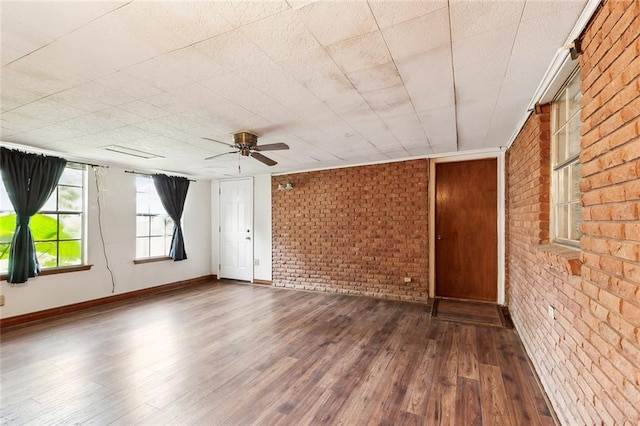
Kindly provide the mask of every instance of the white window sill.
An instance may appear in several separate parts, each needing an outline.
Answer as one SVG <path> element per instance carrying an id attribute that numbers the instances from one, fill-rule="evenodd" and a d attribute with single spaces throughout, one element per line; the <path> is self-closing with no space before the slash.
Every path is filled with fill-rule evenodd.
<path id="1" fill-rule="evenodd" d="M 142 264 L 156 262 L 164 261 L 168 260 L 172 260 L 172 258 L 168 256 L 159 256 L 157 257 L 152 257 L 146 258 L 136 259 L 132 262 L 135 264 Z"/>

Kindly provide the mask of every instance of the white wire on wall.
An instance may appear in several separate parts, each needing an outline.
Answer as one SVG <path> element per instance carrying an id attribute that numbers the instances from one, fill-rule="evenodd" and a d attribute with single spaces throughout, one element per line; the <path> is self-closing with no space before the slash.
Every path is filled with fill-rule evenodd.
<path id="1" fill-rule="evenodd" d="M 108 188 L 104 188 L 101 184 L 101 180 L 104 183 L 106 168 L 99 166 L 91 166 L 94 176 L 97 194 L 96 198 L 98 225 L 99 231 L 106 267 L 110 275 L 112 287 L 112 293 L 115 293 L 116 282 L 115 279 L 114 274 L 110 266 L 109 260 L 107 252 L 103 229 L 102 218 L 101 195 L 104 192 L 108 191 Z"/>

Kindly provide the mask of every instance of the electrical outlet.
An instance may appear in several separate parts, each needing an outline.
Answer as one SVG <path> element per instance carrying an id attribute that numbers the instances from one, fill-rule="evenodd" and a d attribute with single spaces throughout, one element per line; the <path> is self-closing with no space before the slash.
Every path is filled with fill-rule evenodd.
<path id="1" fill-rule="evenodd" d="M 5 304 L 5 297 L 4 295 L 0 295 L 0 306 L 4 306 Z"/>
<path id="2" fill-rule="evenodd" d="M 550 319 L 555 320 L 555 309 L 552 305 L 548 305 L 548 315 Z"/>
<path id="3" fill-rule="evenodd" d="M 404 280 L 405 283 L 411 283 L 412 280 L 411 277 L 405 277 Z"/>
<path id="4" fill-rule="evenodd" d="M 255 259 L 254 260 L 254 266 L 259 266 L 260 264 L 260 262 L 258 258 L 257 258 Z"/>

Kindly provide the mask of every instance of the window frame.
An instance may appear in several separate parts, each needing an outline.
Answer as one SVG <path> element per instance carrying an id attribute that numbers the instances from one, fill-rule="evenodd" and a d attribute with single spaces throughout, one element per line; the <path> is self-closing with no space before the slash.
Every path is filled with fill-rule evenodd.
<path id="1" fill-rule="evenodd" d="M 41 272 L 51 271 L 80 270 L 87 268 L 87 225 L 88 169 L 86 165 L 72 162 L 67 162 L 65 169 L 74 169 L 82 171 L 82 180 L 80 186 L 67 183 L 58 182 L 55 189 L 41 210 L 39 210 L 35 215 L 50 216 L 55 216 L 56 228 L 55 239 L 37 239 L 34 235 L 34 245 L 41 243 L 53 243 L 55 246 L 55 266 L 45 266 L 43 262 L 39 261 L 39 264 Z M 80 188 L 82 196 L 80 211 L 68 210 L 60 210 L 60 202 L 59 191 L 61 187 L 76 188 Z M 60 265 L 60 243 L 68 242 L 71 241 L 80 241 L 80 263 Z M 60 216 L 78 216 L 80 220 L 79 230 L 80 234 L 79 238 L 60 238 Z M 14 209 L 9 201 L 9 208 L 5 210 L 4 206 L 0 206 L 0 214 L 16 214 Z M 8 268 L 3 267 L 0 263 L 0 276 L 5 276 L 8 272 Z M 48 208 L 47 205 L 53 197 L 55 200 L 55 209 Z M 7 192 L 2 181 L 2 190 Z M 9 241 L 7 249 L 12 245 Z"/>
<path id="2" fill-rule="evenodd" d="M 575 67 L 551 103 L 550 126 L 550 138 L 551 200 L 550 204 L 551 230 L 552 242 L 573 247 L 579 247 L 582 234 L 579 229 L 582 222 L 581 213 L 581 193 L 579 188 L 580 176 L 579 172 L 580 166 L 579 158 L 581 149 L 580 145 L 581 109 L 579 105 L 575 111 L 571 112 L 569 107 L 570 89 L 577 83 L 577 93 L 581 99 L 579 67 Z M 564 137 L 564 151 L 563 158 L 558 158 L 560 137 Z M 575 152 L 571 152 L 571 135 L 576 136 L 577 131 L 577 145 Z M 565 222 L 566 231 L 561 233 L 560 222 Z M 578 126 L 572 130 L 571 124 L 574 120 L 578 122 Z M 564 109 L 565 117 L 559 117 Z M 564 215 L 563 220 L 559 219 Z"/>
<path id="3" fill-rule="evenodd" d="M 141 174 L 136 174 L 136 215 L 135 254 L 134 263 L 138 264 L 156 260 L 170 259 L 169 254 L 171 247 L 171 239 L 173 235 L 173 221 L 164 208 L 159 200 L 159 196 L 153 182 L 153 176 Z M 148 201 L 146 211 L 141 212 L 139 204 L 140 198 L 140 194 L 147 194 L 157 198 L 157 207 L 161 208 L 163 213 L 153 212 L 151 207 L 152 203 Z M 152 238 L 163 238 L 163 254 L 152 254 Z M 153 233 L 153 218 L 161 218 L 163 221 L 163 233 Z M 142 217 L 147 221 L 147 233 L 144 235 L 139 235 L 139 222 Z M 139 241 L 143 239 L 147 239 L 146 250 L 147 255 L 140 255 L 139 251 Z M 153 188 L 153 191 L 141 191 L 139 184 L 141 179 L 147 180 L 146 187 Z"/>

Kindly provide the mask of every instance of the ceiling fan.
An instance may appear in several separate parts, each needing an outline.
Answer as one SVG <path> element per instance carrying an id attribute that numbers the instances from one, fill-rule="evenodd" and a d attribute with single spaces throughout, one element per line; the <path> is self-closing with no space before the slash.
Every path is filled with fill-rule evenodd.
<path id="1" fill-rule="evenodd" d="M 265 151 L 287 150 L 290 147 L 284 143 L 276 143 L 257 146 L 258 135 L 245 131 L 234 134 L 234 145 L 213 139 L 203 137 L 203 139 L 215 142 L 234 148 L 235 150 L 205 158 L 206 161 L 223 155 L 239 153 L 243 156 L 249 156 L 263 163 L 268 166 L 273 166 L 277 164 L 277 162 L 261 154 L 260 152 Z"/>

